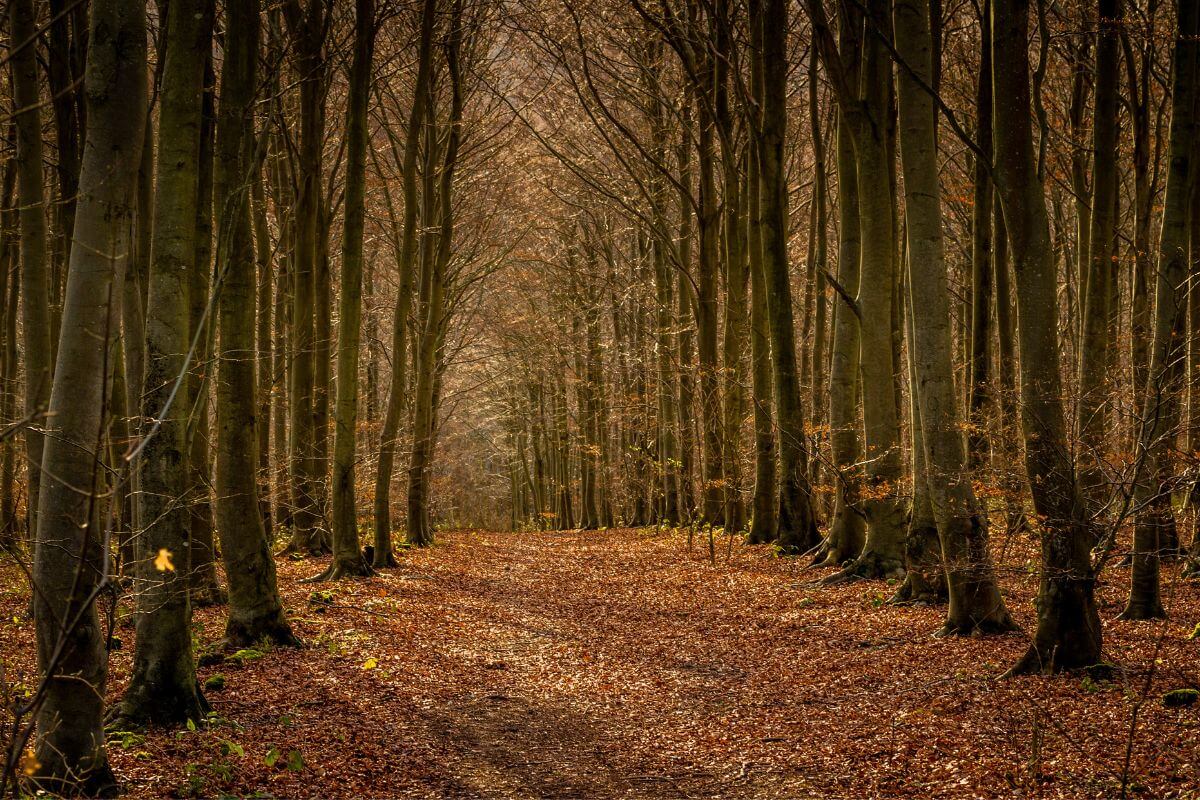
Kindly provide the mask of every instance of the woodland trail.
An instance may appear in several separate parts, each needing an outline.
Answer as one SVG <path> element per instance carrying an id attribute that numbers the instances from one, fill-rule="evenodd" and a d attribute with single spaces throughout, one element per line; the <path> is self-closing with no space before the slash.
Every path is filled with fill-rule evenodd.
<path id="1" fill-rule="evenodd" d="M 1111 684 L 1078 678 L 995 680 L 1025 647 L 1022 635 L 983 640 L 933 640 L 941 609 L 891 607 L 882 602 L 892 590 L 879 582 L 819 589 L 804 564 L 737 543 L 727 564 L 722 542 L 711 566 L 705 540 L 690 550 L 680 533 L 608 532 L 443 534 L 433 549 L 405 552 L 401 567 L 371 580 L 313 586 L 297 581 L 320 570 L 321 561 L 281 562 L 281 588 L 305 649 L 267 652 L 202 668 L 201 680 L 224 677 L 224 689 L 208 691 L 215 718 L 200 729 L 115 739 L 109 753 L 130 797 L 196 796 L 510 798 L 1107 797 L 1119 788 L 1129 714 L 1160 627 L 1108 622 L 1116 612 L 1105 608 L 1111 656 L 1131 671 Z M 1185 641 L 1198 605 L 1196 586 L 1179 586 L 1157 682 L 1141 712 L 1143 724 L 1132 757 L 1132 782 L 1150 796 L 1180 796 L 1197 785 L 1200 721 L 1197 709 L 1164 709 L 1157 697 L 1196 678 L 1193 642 Z M 1016 568 L 1004 575 L 1011 606 L 1029 627 L 1033 577 Z M 110 694 L 117 697 L 128 675 L 130 647 L 114 653 Z M 223 609 L 197 610 L 205 643 L 220 632 Z M 0 625 L 6 654 L 15 636 L 31 641 L 30 625 Z M 20 597 L 7 573 L 2 608 L 7 620 Z M 1105 585 L 1103 602 L 1118 603 L 1124 587 Z"/>

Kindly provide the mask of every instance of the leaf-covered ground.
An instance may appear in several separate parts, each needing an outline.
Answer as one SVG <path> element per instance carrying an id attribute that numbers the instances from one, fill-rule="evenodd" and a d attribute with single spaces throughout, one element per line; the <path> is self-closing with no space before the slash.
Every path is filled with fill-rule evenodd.
<path id="1" fill-rule="evenodd" d="M 1165 708 L 1163 692 L 1200 685 L 1200 641 L 1187 638 L 1200 618 L 1200 586 L 1170 582 L 1170 623 L 1116 623 L 1128 572 L 1111 569 L 1101 589 L 1108 659 L 1124 668 L 1111 681 L 1076 677 L 997 679 L 1026 646 L 1023 635 L 989 639 L 933 639 L 942 610 L 888 606 L 891 587 L 875 582 L 828 588 L 812 585 L 820 575 L 798 560 L 773 558 L 768 549 L 718 543 L 716 565 L 709 564 L 707 540 L 689 550 L 684 534 L 620 530 L 539 534 L 445 533 L 434 548 L 405 554 L 402 567 L 370 580 L 315 586 L 297 583 L 320 568 L 318 561 L 281 563 L 282 590 L 305 649 L 252 653 L 200 670 L 215 713 L 196 730 L 114 735 L 110 756 L 130 798 L 188 796 L 538 798 L 1063 797 L 1118 796 L 1125 773 L 1130 796 L 1195 797 L 1200 789 L 1200 707 Z M 24 618 L 19 572 L 6 563 L 0 644 L 10 679 L 29 680 L 33 628 Z M 1022 624 L 1031 628 L 1034 580 L 1021 547 L 1009 548 L 1002 568 L 1007 600 Z M 222 609 L 196 611 L 200 644 L 220 637 Z M 110 692 L 116 698 L 129 675 L 129 644 L 114 654 Z"/>

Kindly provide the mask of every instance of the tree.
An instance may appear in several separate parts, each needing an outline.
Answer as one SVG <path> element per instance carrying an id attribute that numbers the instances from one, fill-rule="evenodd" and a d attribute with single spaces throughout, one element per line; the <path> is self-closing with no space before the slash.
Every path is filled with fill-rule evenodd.
<path id="1" fill-rule="evenodd" d="M 785 0 L 762 0 L 762 19 L 753 22 L 762 27 L 762 121 L 759 144 L 761 237 L 762 241 L 779 442 L 779 505 L 777 538 L 780 546 L 791 552 L 803 552 L 819 544 L 805 449 L 805 418 L 800 390 L 786 244 L 788 212 L 786 178 L 783 155 L 786 126 L 786 58 L 787 8 Z"/>
<path id="2" fill-rule="evenodd" d="M 1082 488 L 1093 503 L 1099 500 L 1104 480 L 1105 442 L 1109 427 L 1106 423 L 1113 346 L 1110 341 L 1115 331 L 1117 272 L 1116 212 L 1119 199 L 1118 151 L 1119 55 L 1120 0 L 1098 0 L 1097 41 L 1094 73 L 1094 118 L 1092 138 L 1093 166 L 1087 269 L 1081 330 L 1077 419 L 1082 453 L 1081 478 Z"/>
<path id="3" fill-rule="evenodd" d="M 46 214 L 44 194 L 42 132 L 35 46 L 37 38 L 36 12 L 33 0 L 14 0 L 9 7 L 10 39 L 16 46 L 10 51 L 16 128 L 18 198 L 19 202 L 22 328 L 24 345 L 25 387 L 25 416 L 36 418 L 45 412 L 51 389 L 52 355 Z M 25 427 L 25 449 L 29 468 L 28 489 L 29 531 L 37 530 L 36 511 L 38 504 L 43 438 L 36 424 Z"/>
<path id="4" fill-rule="evenodd" d="M 255 179 L 254 124 L 260 21 L 258 0 L 248 0 L 227 6 L 226 56 L 221 79 L 214 188 L 218 220 L 217 261 L 220 345 L 217 378 L 217 447 L 216 470 L 217 514 L 223 560 L 229 582 L 229 613 L 224 634 L 228 647 L 245 647 L 264 639 L 283 646 L 297 644 L 283 611 L 276 584 L 275 567 L 265 533 L 257 493 L 256 394 L 254 348 L 256 290 L 255 259 L 250 216 L 250 182 Z"/>
<path id="5" fill-rule="evenodd" d="M 63 314 L 64 322 L 49 403 L 53 434 L 45 442 L 41 469 L 47 478 L 40 492 L 33 576 L 39 666 L 44 676 L 42 699 L 37 710 L 36 783 L 52 794 L 115 796 L 116 784 L 104 752 L 103 699 L 107 667 L 94 600 L 110 581 L 100 499 L 100 463 L 108 394 L 107 369 L 118 324 L 124 272 L 123 258 L 146 115 L 146 28 L 144 4 L 135 0 L 92 0 L 85 84 L 88 121 Z"/>
<path id="6" fill-rule="evenodd" d="M 1180 412 L 1189 287 L 1188 276 L 1191 266 L 1188 255 L 1189 199 L 1196 178 L 1195 151 L 1196 121 L 1196 73 L 1200 63 L 1200 11 L 1194 3 L 1179 2 L 1171 92 L 1173 104 L 1170 127 L 1169 166 L 1158 256 L 1153 334 L 1139 441 L 1144 466 L 1134 489 L 1136 509 L 1130 596 L 1120 618 L 1135 620 L 1153 619 L 1166 616 L 1160 599 L 1159 576 L 1160 551 L 1166 543 L 1165 529 L 1172 525 L 1170 487 L 1166 479 Z"/>
<path id="7" fill-rule="evenodd" d="M 429 512 L 429 473 L 436 440 L 438 385 L 445 334 L 446 272 L 451 255 L 455 226 L 455 212 L 452 194 L 462 135 L 464 81 L 460 59 L 463 37 L 461 0 L 455 0 L 451 10 L 445 56 L 451 99 L 444 150 L 439 168 L 435 171 L 434 155 L 438 153 L 436 124 L 427 125 L 424 207 L 428 213 L 426 231 L 436 231 L 436 239 L 430 236 L 423 248 L 417 347 L 414 353 L 416 377 L 408 490 L 408 542 L 418 546 L 427 546 L 433 542 L 433 530 Z M 561 413 L 566 414 L 565 396 L 560 403 Z M 559 519 L 569 519 L 571 515 L 564 512 Z"/>
<path id="8" fill-rule="evenodd" d="M 898 102 L 908 244 L 912 329 L 911 350 L 916 370 L 912 385 L 920 415 L 922 454 L 926 460 L 928 489 L 939 536 L 949 598 L 948 616 L 941 633 L 963 635 L 1014 630 L 1016 626 L 1008 613 L 994 578 L 988 548 L 986 515 L 975 497 L 964 443 L 953 374 L 949 293 L 942 237 L 943 224 L 937 166 L 936 115 L 930 88 L 933 84 L 933 53 L 929 0 L 896 0 L 894 16 L 896 49 L 905 66 L 898 73 Z"/>
<path id="9" fill-rule="evenodd" d="M 1033 643 L 1011 672 L 1048 672 L 1091 666 L 1100 660 L 1102 633 L 1094 595 L 1096 581 L 1090 558 L 1092 539 L 1070 460 L 1060 378 L 1057 334 L 1056 279 L 1045 197 L 1037 173 L 1033 143 L 1029 61 L 1028 0 L 993 0 L 991 23 L 995 110 L 994 127 L 995 178 L 1011 245 L 1018 301 L 1022 418 L 1027 468 L 1034 507 L 1041 520 L 1042 563 L 1038 599 L 1038 621 Z"/>
<path id="10" fill-rule="evenodd" d="M 392 332 L 392 371 L 381 438 L 375 488 L 375 518 L 373 567 L 394 566 L 395 562 L 391 541 L 392 534 L 390 497 L 393 466 L 402 413 L 405 406 L 407 331 L 413 288 L 417 250 L 417 213 L 418 209 L 417 164 L 421 131 L 427 113 L 428 95 L 426 87 L 431 79 L 433 29 L 438 0 L 424 0 L 422 6 L 417 70 L 401 169 L 403 188 L 404 209 L 402 238 L 398 267 L 400 275 Z"/>
<path id="11" fill-rule="evenodd" d="M 836 580 L 897 576 L 904 570 L 905 510 L 897 492 L 903 476 L 893 331 L 896 326 L 894 295 L 897 286 L 895 210 L 892 190 L 894 153 L 889 131 L 892 90 L 891 62 L 881 40 L 891 35 L 890 0 L 869 0 L 864 9 L 865 24 L 871 33 L 863 44 L 858 88 L 850 83 L 845 53 L 840 55 L 820 1 L 808 0 L 815 41 L 836 95 L 842 121 L 849 127 L 855 150 L 861 271 L 856 303 L 859 312 L 861 389 L 868 479 L 862 504 L 866 515 L 867 533 L 863 550 Z"/>
<path id="12" fill-rule="evenodd" d="M 363 235 L 365 212 L 365 165 L 368 142 L 367 119 L 375 29 L 374 0 L 356 0 L 354 50 L 346 115 L 347 147 L 347 168 L 345 192 L 345 222 L 342 238 L 342 264 L 339 339 L 338 343 L 336 427 L 332 486 L 334 562 L 322 577 L 333 579 L 348 575 L 369 575 L 370 570 L 360 549 L 356 508 L 355 459 L 359 393 L 358 369 L 362 316 Z"/>
<path id="13" fill-rule="evenodd" d="M 293 41 L 293 59 L 300 86 L 300 127 L 297 158 L 299 191 L 296 199 L 295 250 L 293 260 L 294 285 L 292 310 L 293 358 L 289 404 L 290 420 L 289 441 L 294 509 L 292 539 L 287 550 L 303 554 L 319 554 L 328 550 L 321 527 L 322 465 L 319 461 L 318 437 L 325 434 L 316 430 L 316 359 L 319 348 L 315 333 L 316 275 L 318 264 L 323 128 L 321 101 L 324 60 L 323 46 L 328 27 L 326 0 L 288 0 L 283 6 L 284 17 Z"/>
<path id="14" fill-rule="evenodd" d="M 161 84 L 158 135 L 159 166 L 154 194 L 153 253 L 149 266 L 145 331 L 146 369 L 141 413 L 153 422 L 139 457 L 138 517 L 145 525 L 136 537 L 136 581 L 138 612 L 134 674 L 120 705 L 120 716 L 128 723 L 180 724 L 201 718 L 208 708 L 199 691 L 191 646 L 189 588 L 189 512 L 185 503 L 187 484 L 186 392 L 180 392 L 188 377 L 189 331 L 188 280 L 195 269 L 198 171 L 204 71 L 212 33 L 214 6 L 208 1 L 196 9 L 176 2 L 170 8 L 165 39 L 165 65 Z"/>

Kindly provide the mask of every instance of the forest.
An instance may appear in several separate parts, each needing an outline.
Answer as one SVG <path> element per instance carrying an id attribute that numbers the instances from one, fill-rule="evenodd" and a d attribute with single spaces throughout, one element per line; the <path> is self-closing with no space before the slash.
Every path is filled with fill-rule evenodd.
<path id="1" fill-rule="evenodd" d="M 0 797 L 383 798 L 1200 798 L 1200 1 L 1185 0 L 3 0 L 0 34 Z"/>

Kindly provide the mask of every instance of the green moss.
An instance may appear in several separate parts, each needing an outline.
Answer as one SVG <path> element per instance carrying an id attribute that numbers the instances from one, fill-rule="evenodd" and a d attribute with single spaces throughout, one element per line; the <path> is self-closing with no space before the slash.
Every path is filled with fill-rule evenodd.
<path id="1" fill-rule="evenodd" d="M 1194 689 L 1188 688 L 1186 689 L 1178 689 L 1167 692 L 1163 696 L 1163 705 L 1169 708 L 1189 707 L 1195 704 L 1200 698 L 1200 691 Z"/>

